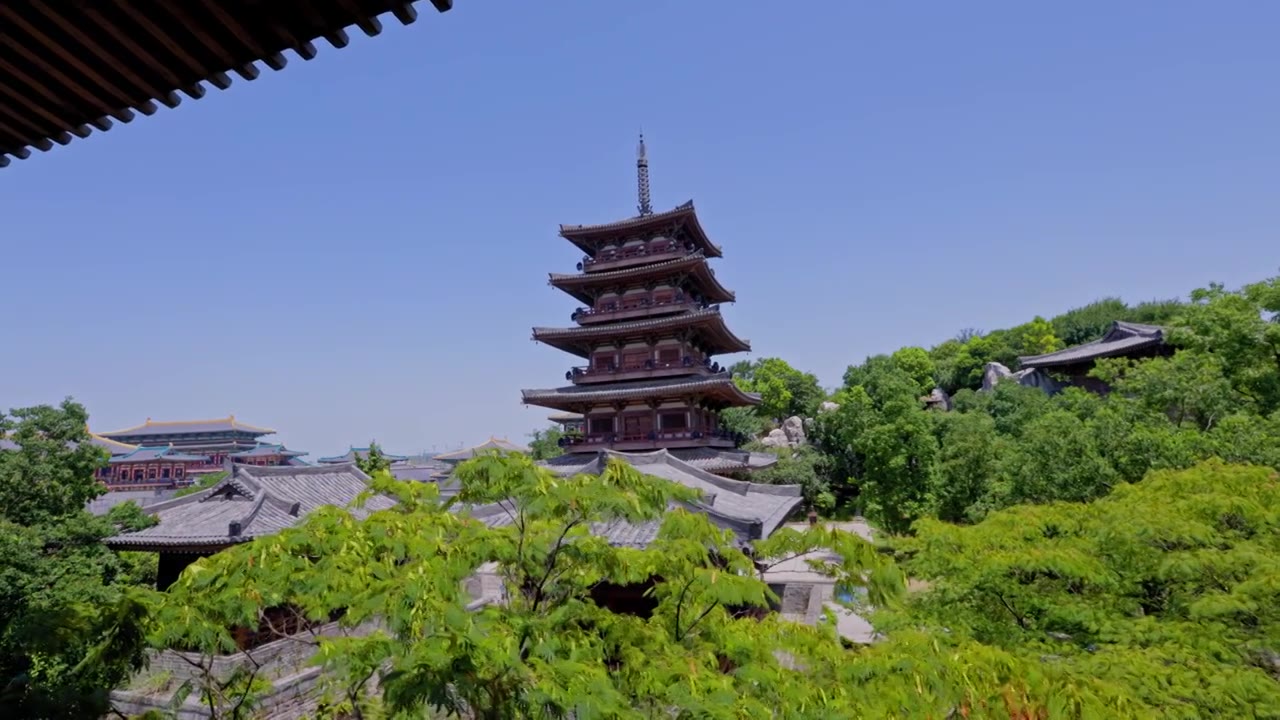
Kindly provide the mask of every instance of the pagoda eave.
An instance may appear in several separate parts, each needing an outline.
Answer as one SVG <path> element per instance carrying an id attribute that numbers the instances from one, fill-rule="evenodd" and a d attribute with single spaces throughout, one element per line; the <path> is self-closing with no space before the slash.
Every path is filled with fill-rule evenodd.
<path id="1" fill-rule="evenodd" d="M 669 332 L 690 331 L 697 332 L 711 355 L 750 351 L 750 342 L 738 337 L 729 330 L 718 308 L 711 308 L 655 319 L 567 328 L 534 327 L 532 335 L 534 340 L 581 357 L 589 357 L 593 347 L 601 343 L 636 338 L 652 337 Z"/>
<path id="2" fill-rule="evenodd" d="M 761 402 L 760 396 L 743 390 L 734 383 L 726 372 L 711 377 L 694 379 L 678 378 L 651 381 L 618 383 L 605 385 L 571 386 L 552 389 L 522 389 L 523 403 L 568 412 L 582 412 L 593 405 L 618 402 L 658 400 L 682 397 L 696 396 L 711 404 L 727 407 L 755 406 Z"/>
<path id="3" fill-rule="evenodd" d="M 634 283 L 671 277 L 675 273 L 684 273 L 695 282 L 699 293 L 707 303 L 733 302 L 737 296 L 719 282 L 701 251 L 682 258 L 623 270 L 591 273 L 569 274 L 549 273 L 549 284 L 561 290 L 588 305 L 594 304 L 598 292 L 609 288 L 626 287 L 628 283 Z"/>
<path id="4" fill-rule="evenodd" d="M 707 257 L 719 258 L 723 256 L 721 249 L 712 243 L 698 221 L 692 200 L 668 211 L 637 216 L 610 223 L 590 225 L 560 225 L 560 235 L 586 253 L 592 253 L 599 243 L 671 224 L 675 224 Z"/>

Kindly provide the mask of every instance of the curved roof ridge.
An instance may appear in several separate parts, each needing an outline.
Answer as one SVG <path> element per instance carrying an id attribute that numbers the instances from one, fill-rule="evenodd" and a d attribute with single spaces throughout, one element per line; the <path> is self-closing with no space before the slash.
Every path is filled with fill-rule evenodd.
<path id="1" fill-rule="evenodd" d="M 618 229 L 660 221 L 694 211 L 694 203 L 691 199 L 671 209 L 645 215 L 638 215 L 611 222 L 591 224 L 560 224 L 559 228 L 562 235 L 566 233 L 577 233 Z"/>
<path id="2" fill-rule="evenodd" d="M 204 419 L 164 421 L 154 421 L 150 416 L 141 424 L 119 430 L 109 431 L 98 434 L 103 436 L 126 434 L 145 429 L 150 428 L 204 424 L 227 423 L 234 429 L 250 431 L 256 431 L 262 434 L 275 434 L 276 430 L 247 424 L 236 420 L 233 413 L 225 417 Z"/>
<path id="3" fill-rule="evenodd" d="M 688 264 L 694 264 L 698 261 L 707 261 L 707 257 L 701 249 L 696 251 L 676 258 L 619 269 L 592 273 L 548 273 L 551 282 L 575 280 L 588 281 L 601 281 L 627 277 L 633 275 L 640 275 L 657 270 Z"/>

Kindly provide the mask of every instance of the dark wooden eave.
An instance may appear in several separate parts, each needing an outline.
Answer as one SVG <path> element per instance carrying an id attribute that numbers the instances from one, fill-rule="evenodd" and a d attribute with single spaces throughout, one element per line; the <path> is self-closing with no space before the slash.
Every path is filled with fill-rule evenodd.
<path id="1" fill-rule="evenodd" d="M 33 147 L 44 151 L 113 126 L 113 120 L 128 123 L 139 113 L 153 115 L 158 104 L 173 108 L 181 102 L 180 92 L 195 100 L 206 95 L 206 85 L 226 90 L 234 73 L 248 82 L 259 76 L 258 62 L 276 71 L 286 66 L 286 49 L 306 61 L 316 56 L 315 40 L 322 38 L 337 49 L 348 45 L 347 28 L 354 25 L 371 37 L 383 30 L 378 16 L 389 12 L 404 25 L 417 19 L 412 0 L 35 0 L 9 2 L 0 0 L 0 167 L 8 166 L 11 156 L 25 160 Z M 451 9 L 453 0 L 429 0 L 440 13 Z"/>

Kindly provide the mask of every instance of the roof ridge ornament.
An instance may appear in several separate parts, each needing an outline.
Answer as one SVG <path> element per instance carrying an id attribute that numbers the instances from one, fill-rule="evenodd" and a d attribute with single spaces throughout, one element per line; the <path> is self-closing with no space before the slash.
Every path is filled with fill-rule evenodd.
<path id="1" fill-rule="evenodd" d="M 639 136 L 639 142 L 637 150 L 637 167 L 638 197 L 639 201 L 638 210 L 640 216 L 653 215 L 653 210 L 650 195 L 650 184 L 646 145 L 642 130 Z"/>

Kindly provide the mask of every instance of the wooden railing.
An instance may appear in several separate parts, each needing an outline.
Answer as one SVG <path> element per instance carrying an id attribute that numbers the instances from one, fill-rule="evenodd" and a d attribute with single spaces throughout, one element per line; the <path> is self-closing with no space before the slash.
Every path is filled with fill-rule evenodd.
<path id="1" fill-rule="evenodd" d="M 686 440 L 718 440 L 737 443 L 744 439 L 741 435 L 727 430 L 720 429 L 711 431 L 697 430 L 658 430 L 641 433 L 612 433 L 563 436 L 559 441 L 560 447 L 569 447 L 599 445 L 608 445 L 625 443 L 663 442 Z"/>
<path id="2" fill-rule="evenodd" d="M 677 309 L 685 307 L 707 307 L 707 303 L 698 300 L 682 293 L 678 293 L 672 297 L 666 298 L 657 293 L 645 295 L 633 295 L 621 300 L 602 303 L 596 307 L 579 307 L 571 315 L 571 320 L 578 322 L 603 316 L 608 316 L 638 310 L 647 310 L 669 308 Z"/>
<path id="3" fill-rule="evenodd" d="M 620 366 L 613 363 L 600 367 L 592 365 L 572 367 L 565 375 L 567 380 L 573 380 L 585 377 L 604 376 L 610 376 L 622 374 L 675 369 L 697 369 L 717 373 L 723 369 L 718 362 L 712 362 L 709 357 L 685 356 L 679 360 L 663 361 L 649 359 L 639 362 L 624 362 Z"/>
<path id="4" fill-rule="evenodd" d="M 603 251 L 594 256 L 584 256 L 579 269 L 585 270 L 600 265 L 636 258 L 660 258 L 665 256 L 682 254 L 687 249 L 672 240 L 666 243 L 655 245 L 643 244 L 612 250 Z"/>

